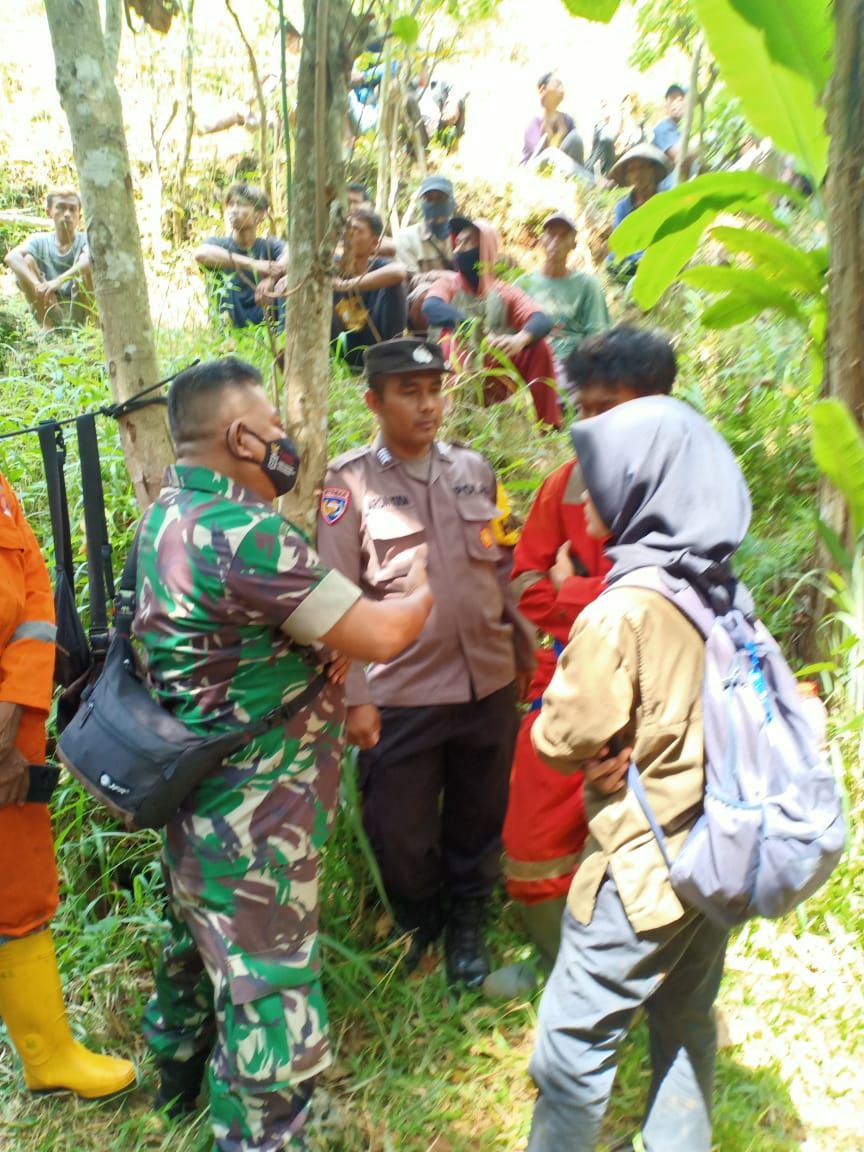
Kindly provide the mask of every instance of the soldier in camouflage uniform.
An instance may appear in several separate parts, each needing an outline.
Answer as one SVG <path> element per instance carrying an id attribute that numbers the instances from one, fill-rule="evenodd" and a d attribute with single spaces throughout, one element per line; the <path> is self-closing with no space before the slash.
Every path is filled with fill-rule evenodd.
<path id="1" fill-rule="evenodd" d="M 212 1127 L 219 1152 L 267 1152 L 303 1148 L 302 1129 L 315 1077 L 330 1061 L 317 932 L 319 859 L 336 803 L 344 711 L 339 662 L 336 673 L 316 699 L 285 722 L 258 737 L 203 779 L 165 829 L 164 853 L 170 931 L 157 973 L 155 994 L 145 1013 L 144 1030 L 160 1068 L 160 1101 L 175 1115 L 194 1107 L 208 1057 Z M 299 460 L 252 366 L 232 358 L 191 368 L 176 378 L 169 395 L 169 416 L 179 463 L 168 471 L 164 489 L 145 519 L 139 544 L 138 607 L 133 631 L 157 697 L 196 733 L 212 735 L 236 729 L 289 701 L 307 687 L 322 665 L 319 642 L 352 657 L 384 644 L 388 660 L 416 637 L 432 604 L 422 561 L 409 574 L 395 613 L 364 598 L 350 581 L 323 566 L 303 536 L 272 509 L 271 500 L 292 487 Z"/>

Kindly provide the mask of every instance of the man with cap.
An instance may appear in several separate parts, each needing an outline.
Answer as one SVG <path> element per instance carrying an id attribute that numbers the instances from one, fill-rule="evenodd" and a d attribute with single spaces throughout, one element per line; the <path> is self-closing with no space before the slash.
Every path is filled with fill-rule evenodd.
<path id="1" fill-rule="evenodd" d="M 602 287 L 595 276 L 568 268 L 568 259 L 575 246 L 577 233 L 575 222 L 563 212 L 554 212 L 543 221 L 541 243 L 544 253 L 544 262 L 541 270 L 525 274 L 515 284 L 530 296 L 554 324 L 548 338 L 554 354 L 559 375 L 563 375 L 563 365 L 571 352 L 589 337 L 609 327 L 609 315 Z"/>
<path id="2" fill-rule="evenodd" d="M 455 208 L 453 184 L 443 176 L 429 175 L 420 184 L 419 197 L 422 219 L 399 232 L 395 238 L 397 260 L 406 268 L 408 275 L 408 297 L 409 327 L 416 332 L 425 332 L 427 326 L 422 314 L 422 303 L 429 288 L 441 271 L 453 269 L 452 248 L 448 225 Z"/>
<path id="3" fill-rule="evenodd" d="M 652 144 L 666 155 L 670 163 L 669 173 L 661 184 L 661 190 L 666 190 L 673 186 L 674 181 L 671 174 L 678 160 L 680 150 L 681 134 L 680 124 L 684 116 L 686 105 L 686 89 L 677 83 L 672 83 L 666 91 L 665 96 L 667 116 L 657 123 L 653 131 Z M 689 167 L 689 155 L 685 160 L 685 165 Z"/>
<path id="4" fill-rule="evenodd" d="M 448 981 L 478 988 L 490 969 L 482 931 L 486 906 L 499 874 L 502 824 L 507 802 L 509 768 L 518 721 L 516 703 L 527 687 L 533 662 L 531 630 L 518 614 L 508 576 L 509 561 L 496 541 L 491 522 L 497 517 L 495 474 L 486 459 L 468 448 L 435 439 L 444 411 L 443 377 L 448 365 L 435 342 L 399 338 L 366 349 L 367 402 L 380 429 L 373 444 L 346 453 L 330 463 L 322 496 L 317 540 L 322 559 L 380 601 L 399 595 L 417 548 L 428 547 L 428 578 L 436 603 L 415 644 L 390 663 L 353 664 L 347 676 L 348 739 L 358 746 L 364 822 L 400 927 L 413 934 L 406 962 L 413 967 L 446 924 L 445 951 Z"/>
<path id="5" fill-rule="evenodd" d="M 657 193 L 664 178 L 671 172 L 672 163 L 663 152 L 651 144 L 641 143 L 630 149 L 613 166 L 608 175 L 620 186 L 630 188 L 629 193 L 614 206 L 613 227 L 617 227 L 625 218 Z M 610 261 L 616 274 L 625 278 L 634 274 L 642 252 L 622 255 L 616 252 L 614 261 L 610 253 Z"/>

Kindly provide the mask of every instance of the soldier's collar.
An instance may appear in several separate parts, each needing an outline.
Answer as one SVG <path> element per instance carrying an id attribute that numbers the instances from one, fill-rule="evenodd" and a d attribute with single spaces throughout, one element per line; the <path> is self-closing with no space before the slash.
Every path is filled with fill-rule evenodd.
<path id="1" fill-rule="evenodd" d="M 234 502 L 246 504 L 254 504 L 272 510 L 272 505 L 256 493 L 223 474 L 200 465 L 186 465 L 176 464 L 169 466 L 166 470 L 163 482 L 164 486 L 208 492 L 218 494 Z"/>

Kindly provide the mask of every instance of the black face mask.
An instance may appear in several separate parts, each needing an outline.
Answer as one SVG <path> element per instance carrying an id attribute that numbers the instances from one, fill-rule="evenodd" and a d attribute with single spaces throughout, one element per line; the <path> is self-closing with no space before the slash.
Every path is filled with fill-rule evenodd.
<path id="1" fill-rule="evenodd" d="M 454 260 L 456 267 L 475 293 L 479 290 L 480 277 L 478 268 L 480 255 L 479 246 L 478 247 L 461 251 L 454 254 Z"/>
<path id="2" fill-rule="evenodd" d="M 252 429 L 247 429 L 252 436 L 265 446 L 266 452 L 264 460 L 259 462 L 259 466 L 272 482 L 278 496 L 283 496 L 292 490 L 296 484 L 300 461 L 300 456 L 291 438 L 287 435 L 280 438 L 268 441 L 259 436 Z"/>

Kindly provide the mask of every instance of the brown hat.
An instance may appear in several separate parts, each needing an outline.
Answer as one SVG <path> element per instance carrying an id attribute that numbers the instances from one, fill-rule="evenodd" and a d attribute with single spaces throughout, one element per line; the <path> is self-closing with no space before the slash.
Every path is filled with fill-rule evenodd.
<path id="1" fill-rule="evenodd" d="M 630 161 L 639 159 L 648 161 L 656 166 L 658 183 L 672 171 L 672 163 L 663 151 L 648 142 L 636 145 L 619 158 L 609 171 L 609 176 L 620 186 L 625 187 L 629 185 L 626 176 L 626 169 Z"/>

